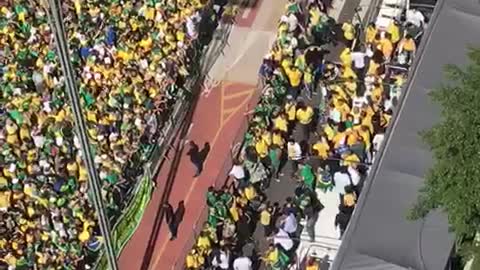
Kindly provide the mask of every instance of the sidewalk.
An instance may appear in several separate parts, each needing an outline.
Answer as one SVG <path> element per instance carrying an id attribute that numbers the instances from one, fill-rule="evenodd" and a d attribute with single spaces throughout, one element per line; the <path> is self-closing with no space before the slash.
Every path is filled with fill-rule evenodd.
<path id="1" fill-rule="evenodd" d="M 197 103 L 191 124 L 185 124 L 186 139 L 194 141 L 201 148 L 207 141 L 210 145 L 210 151 L 204 164 L 204 170 L 199 177 L 193 178 L 194 168 L 185 152 L 188 148 L 181 139 L 176 141 L 177 155 L 171 154 L 170 159 L 166 161 L 157 179 L 157 188 L 154 192 L 140 226 L 120 256 L 119 265 L 122 270 L 139 269 L 143 270 L 152 269 L 164 270 L 169 269 L 182 269 L 185 255 L 192 243 L 192 236 L 205 204 L 204 194 L 209 186 L 214 185 L 220 175 L 227 176 L 222 165 L 229 156 L 230 147 L 246 124 L 244 113 L 248 108 L 248 103 L 255 104 L 257 73 L 263 57 L 267 52 L 275 37 L 277 19 L 282 15 L 285 0 L 262 0 L 258 0 L 255 7 L 245 9 L 237 18 L 237 23 L 231 31 L 227 46 L 210 71 L 209 78 L 220 83 L 211 92 L 201 96 Z M 170 237 L 167 226 L 159 219 L 163 192 L 169 193 L 168 200 L 175 209 L 180 200 L 184 202 L 186 210 L 183 221 L 178 230 L 178 239 L 169 242 Z M 167 188 L 164 184 L 172 182 Z"/>

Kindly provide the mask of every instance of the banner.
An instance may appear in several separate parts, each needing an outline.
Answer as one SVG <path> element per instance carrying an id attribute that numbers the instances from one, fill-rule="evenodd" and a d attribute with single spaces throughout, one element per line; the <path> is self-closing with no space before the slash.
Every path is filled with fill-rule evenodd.
<path id="1" fill-rule="evenodd" d="M 151 198 L 153 187 L 152 177 L 149 171 L 147 171 L 142 178 L 139 184 L 133 194 L 134 196 L 126 210 L 119 219 L 119 221 L 112 231 L 112 239 L 116 255 L 118 257 L 123 249 L 138 227 L 143 216 L 147 205 Z M 102 248 L 98 263 L 95 269 L 104 270 L 108 270 L 108 264 Z"/>

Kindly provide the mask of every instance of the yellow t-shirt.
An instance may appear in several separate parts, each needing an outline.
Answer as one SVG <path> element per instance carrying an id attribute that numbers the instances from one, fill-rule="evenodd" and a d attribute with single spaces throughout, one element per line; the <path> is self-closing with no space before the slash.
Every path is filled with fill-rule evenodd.
<path id="1" fill-rule="evenodd" d="M 376 61 L 370 60 L 368 69 L 367 74 L 368 75 L 377 75 L 377 71 L 380 66 L 380 65 L 375 62 Z"/>
<path id="2" fill-rule="evenodd" d="M 343 158 L 345 167 L 346 166 L 357 165 L 360 160 L 356 154 L 351 154 L 347 156 L 346 156 Z"/>
<path id="3" fill-rule="evenodd" d="M 294 121 L 296 118 L 296 105 L 294 104 L 288 104 L 288 102 L 285 106 L 285 110 L 287 114 L 287 116 L 289 121 Z"/>
<path id="4" fill-rule="evenodd" d="M 383 54 L 386 57 L 384 58 L 390 59 L 391 56 L 393 51 L 393 46 L 392 42 L 388 39 L 386 38 L 384 38 L 380 40 L 381 49 Z"/>
<path id="5" fill-rule="evenodd" d="M 373 43 L 377 34 L 377 29 L 373 26 L 368 26 L 366 30 L 366 36 L 365 34 L 366 42 L 367 43 Z"/>
<path id="6" fill-rule="evenodd" d="M 194 269 L 198 267 L 198 264 L 196 259 L 196 255 L 192 254 L 188 254 L 186 258 L 186 266 L 188 269 L 192 268 Z"/>
<path id="7" fill-rule="evenodd" d="M 341 61 L 343 66 L 346 67 L 347 67 L 351 66 L 352 62 L 352 60 L 351 53 L 349 48 L 345 48 L 341 53 L 339 57 Z"/>
<path id="8" fill-rule="evenodd" d="M 272 144 L 276 145 L 282 148 L 284 147 L 285 141 L 281 135 L 279 134 L 274 133 L 272 136 Z"/>
<path id="9" fill-rule="evenodd" d="M 387 29 L 387 31 L 391 36 L 391 41 L 393 44 L 397 43 L 400 39 L 400 32 L 399 27 L 392 22 L 391 22 Z"/>
<path id="10" fill-rule="evenodd" d="M 410 52 L 413 52 L 416 48 L 416 47 L 415 43 L 413 39 L 404 39 L 403 38 L 402 43 L 403 50 Z"/>
<path id="11" fill-rule="evenodd" d="M 248 186 L 244 191 L 246 199 L 249 201 L 253 200 L 257 195 L 255 188 L 252 186 Z"/>
<path id="12" fill-rule="evenodd" d="M 287 120 L 280 117 L 278 117 L 274 119 L 274 125 L 275 129 L 277 129 L 281 131 L 286 132 L 288 131 L 288 125 Z"/>
<path id="13" fill-rule="evenodd" d="M 292 87 L 296 87 L 299 86 L 302 80 L 302 75 L 303 75 L 301 71 L 297 69 L 295 70 L 291 69 L 287 69 L 286 72 L 287 75 L 289 79 L 290 83 Z"/>
<path id="14" fill-rule="evenodd" d="M 268 155 L 268 146 L 265 140 L 261 139 L 257 141 L 255 145 L 255 148 L 259 157 L 264 158 Z"/>
<path id="15" fill-rule="evenodd" d="M 206 249 L 204 250 L 210 249 L 211 245 L 210 240 L 207 236 L 204 237 L 200 236 L 197 241 L 197 246 L 202 249 Z"/>
<path id="16" fill-rule="evenodd" d="M 263 210 L 260 215 L 260 223 L 265 226 L 270 225 L 271 221 L 271 213 L 266 210 Z"/>
<path id="17" fill-rule="evenodd" d="M 308 124 L 312 121 L 314 112 L 313 113 L 313 109 L 310 107 L 308 107 L 304 110 L 300 110 L 302 109 L 297 110 L 296 116 L 298 121 L 302 124 L 304 125 Z"/>
<path id="18" fill-rule="evenodd" d="M 0 192 L 0 208 L 7 208 L 7 210 L 10 206 L 10 204 L 11 192 L 9 191 L 3 191 L 5 192 Z"/>
<path id="19" fill-rule="evenodd" d="M 342 26 L 342 31 L 343 29 L 345 39 L 350 41 L 354 39 L 355 37 L 355 30 L 353 25 L 349 23 L 344 23 Z"/>
<path id="20" fill-rule="evenodd" d="M 327 143 L 319 141 L 313 145 L 312 148 L 317 151 L 318 151 L 318 156 L 323 159 L 327 159 L 328 157 L 328 153 L 330 149 L 330 147 Z"/>
<path id="21" fill-rule="evenodd" d="M 266 131 L 262 134 L 261 139 L 267 144 L 265 145 L 270 146 L 272 143 L 272 134 L 270 132 Z"/>
<path id="22" fill-rule="evenodd" d="M 331 141 L 332 141 L 335 135 L 335 130 L 328 124 L 326 125 L 325 126 L 323 130 L 326 135 L 328 140 Z"/>
<path id="23" fill-rule="evenodd" d="M 348 66 L 349 67 L 345 67 L 343 72 L 341 76 L 346 79 L 351 78 L 356 79 L 357 77 L 356 73 L 353 70 L 353 69 Z"/>
<path id="24" fill-rule="evenodd" d="M 79 241 L 83 243 L 87 242 L 90 238 L 90 234 L 88 230 L 83 230 L 79 235 L 78 237 Z"/>

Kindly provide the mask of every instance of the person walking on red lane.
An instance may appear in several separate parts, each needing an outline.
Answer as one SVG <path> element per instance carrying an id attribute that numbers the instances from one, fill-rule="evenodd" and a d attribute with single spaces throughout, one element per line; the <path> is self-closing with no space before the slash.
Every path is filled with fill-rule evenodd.
<path id="1" fill-rule="evenodd" d="M 200 151 L 198 146 L 195 142 L 191 141 L 189 143 L 190 148 L 188 152 L 187 153 L 188 156 L 190 156 L 190 160 L 195 167 L 196 171 L 194 176 L 192 177 L 198 177 L 201 173 L 203 169 L 203 162 Z"/>
<path id="2" fill-rule="evenodd" d="M 178 228 L 183 219 L 185 212 L 185 210 L 184 201 L 180 201 L 178 204 L 177 208 L 174 213 L 174 211 L 172 206 L 169 202 L 164 203 L 163 207 L 165 211 L 165 220 L 168 225 L 169 230 L 171 235 L 170 240 L 170 241 L 175 240 L 177 236 Z"/>
<path id="3" fill-rule="evenodd" d="M 167 202 L 163 204 L 163 208 L 165 212 L 165 221 L 167 224 L 171 235 L 170 239 L 171 241 L 175 239 L 176 237 L 177 232 L 177 228 L 175 225 L 175 221 L 173 208 L 171 204 Z"/>

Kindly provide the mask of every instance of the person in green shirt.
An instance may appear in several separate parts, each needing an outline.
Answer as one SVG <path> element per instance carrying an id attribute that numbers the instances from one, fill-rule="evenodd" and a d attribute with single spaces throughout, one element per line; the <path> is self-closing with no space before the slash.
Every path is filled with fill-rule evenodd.
<path id="1" fill-rule="evenodd" d="M 304 186 L 312 191 L 316 190 L 315 189 L 315 177 L 312 168 L 309 164 L 300 164 L 300 172 L 301 178 L 303 181 Z"/>
<path id="2" fill-rule="evenodd" d="M 272 145 L 269 150 L 268 154 L 270 159 L 271 169 L 271 175 L 273 179 L 277 182 L 280 182 L 279 175 L 280 168 L 281 162 L 282 151 L 278 145 Z"/>
<path id="3" fill-rule="evenodd" d="M 210 206 L 214 206 L 217 200 L 217 197 L 216 192 L 213 186 L 210 186 L 208 189 L 206 196 L 207 205 Z"/>

